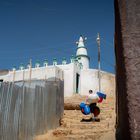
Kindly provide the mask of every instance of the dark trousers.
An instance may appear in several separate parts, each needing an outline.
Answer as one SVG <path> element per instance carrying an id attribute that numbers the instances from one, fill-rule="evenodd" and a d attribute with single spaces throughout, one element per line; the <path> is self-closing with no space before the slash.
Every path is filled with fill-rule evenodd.
<path id="1" fill-rule="evenodd" d="M 100 110 L 99 107 L 96 106 L 96 103 L 92 103 L 88 106 L 90 107 L 90 112 L 94 114 L 95 117 L 99 115 L 100 114 Z"/>

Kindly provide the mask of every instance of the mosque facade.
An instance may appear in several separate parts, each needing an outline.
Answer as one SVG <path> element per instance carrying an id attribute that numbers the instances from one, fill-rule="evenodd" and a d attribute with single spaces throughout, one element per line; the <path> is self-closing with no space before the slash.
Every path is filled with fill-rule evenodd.
<path id="1" fill-rule="evenodd" d="M 29 64 L 26 69 L 21 65 L 18 70 L 14 69 L 6 74 L 2 75 L 0 75 L 0 80 L 2 81 L 9 82 L 13 82 L 33 80 L 41 80 L 39 79 L 46 80 L 50 80 L 53 78 L 64 80 L 64 97 L 71 96 L 74 94 L 87 95 L 89 89 L 92 89 L 94 93 L 95 92 L 99 90 L 99 83 L 98 70 L 96 69 L 90 69 L 89 67 L 90 57 L 88 56 L 87 49 L 85 46 L 85 42 L 86 38 L 80 36 L 79 40 L 77 43 L 77 48 L 76 55 L 75 57 L 71 57 L 69 65 L 64 58 L 61 64 L 58 65 L 56 59 L 53 60 L 53 65 L 48 65 L 48 61 L 45 61 L 43 67 L 40 67 L 40 63 L 36 63 L 35 68 L 34 68 Z M 115 75 L 104 71 L 99 72 L 101 76 L 100 80 L 101 84 L 101 91 L 105 93 L 110 96 L 115 92 Z"/>

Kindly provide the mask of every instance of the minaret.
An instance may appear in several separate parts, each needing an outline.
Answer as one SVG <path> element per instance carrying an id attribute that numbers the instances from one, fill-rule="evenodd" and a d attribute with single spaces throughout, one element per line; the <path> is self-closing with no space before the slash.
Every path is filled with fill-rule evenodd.
<path id="1" fill-rule="evenodd" d="M 82 68 L 84 69 L 88 69 L 89 67 L 89 59 L 90 59 L 87 53 L 87 49 L 84 44 L 84 43 L 86 39 L 87 38 L 83 38 L 81 35 L 78 42 L 76 42 L 77 46 L 77 49 L 76 58 L 78 61 L 78 62 L 82 64 Z"/>

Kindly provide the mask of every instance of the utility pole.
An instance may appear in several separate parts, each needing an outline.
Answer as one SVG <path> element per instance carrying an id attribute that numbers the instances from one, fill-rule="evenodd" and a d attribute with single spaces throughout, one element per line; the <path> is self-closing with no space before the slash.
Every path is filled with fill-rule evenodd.
<path id="1" fill-rule="evenodd" d="M 98 81 L 99 87 L 99 91 L 101 91 L 101 80 L 100 69 L 101 71 L 100 62 L 100 36 L 98 32 L 96 40 L 97 41 L 98 51 Z"/>
<path id="2" fill-rule="evenodd" d="M 15 80 L 16 68 L 14 66 L 13 71 L 13 82 L 14 84 Z"/>
<path id="3" fill-rule="evenodd" d="M 28 63 L 30 63 L 30 67 L 29 72 L 30 70 L 29 77 L 29 81 L 31 82 L 32 69 L 32 60 L 30 58 L 30 62 Z"/>

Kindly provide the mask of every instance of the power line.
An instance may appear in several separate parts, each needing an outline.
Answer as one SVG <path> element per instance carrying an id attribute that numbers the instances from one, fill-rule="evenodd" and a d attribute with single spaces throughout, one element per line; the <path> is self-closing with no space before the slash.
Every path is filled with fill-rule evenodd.
<path id="1" fill-rule="evenodd" d="M 27 51 L 27 52 L 30 52 L 30 51 L 42 51 L 42 50 L 58 50 L 58 49 L 61 50 L 61 49 L 75 49 L 74 47 L 66 47 L 66 45 L 64 46 L 64 45 L 63 46 L 61 45 L 61 46 L 58 46 L 57 47 L 55 46 L 55 47 L 53 47 L 51 46 L 51 47 L 46 46 L 46 47 L 42 48 L 41 47 L 38 47 L 38 48 L 30 48 L 30 49 L 29 48 L 24 50 L 22 50 L 22 51 Z M 15 52 L 17 50 L 16 48 L 12 50 L 9 51 L 6 50 L 5 51 L 2 50 L 1 53 L 7 53 L 7 52 L 10 52 L 11 53 L 11 52 Z M 71 44 L 71 45 L 75 43 L 69 43 L 69 46 Z M 68 44 L 67 44 L 68 45 Z M 21 50 L 20 51 L 21 51 Z"/>
<path id="2" fill-rule="evenodd" d="M 48 47 L 48 46 L 44 48 L 35 48 L 37 49 L 33 48 L 28 50 L 25 50 L 21 52 L 20 53 L 22 53 L 22 54 L 26 52 L 24 51 L 28 51 L 28 52 L 32 51 L 30 55 L 29 53 L 28 56 L 25 56 L 23 55 L 11 57 L 7 59 L 8 58 L 4 58 L 2 59 L 7 60 L 11 59 L 9 60 L 13 59 L 11 60 L 20 59 L 27 59 L 35 57 L 37 57 L 47 54 L 45 53 L 49 53 L 48 57 L 49 55 L 50 57 L 50 54 L 55 57 L 57 55 L 59 55 L 64 54 L 62 55 L 72 54 L 76 49 L 76 47 L 65 47 L 66 45 L 70 45 L 75 43 L 68 42 L 64 45 L 60 45 L 59 47 L 59 45 L 56 47 L 57 46 L 53 47 Z M 94 37 L 92 36 L 87 38 L 89 39 L 87 40 L 92 40 L 93 41 L 88 42 L 87 41 L 87 46 L 92 45 L 96 43 L 96 39 L 94 43 L 93 40 Z M 110 67 L 114 67 L 115 66 L 103 58 L 102 61 L 106 63 L 106 64 L 112 66 Z M 106 41 L 102 38 L 100 38 L 104 41 L 102 42 L 108 42 Z M 19 55 L 19 53 L 20 52 L 15 52 L 15 50 L 13 50 L 14 53 L 18 53 Z M 107 43 L 111 45 L 113 44 L 109 43 Z M 46 56 L 47 58 L 47 55 Z"/>
<path id="3" fill-rule="evenodd" d="M 112 47 L 113 49 L 114 45 L 108 41 L 104 40 L 106 39 L 101 38 L 101 39 L 105 44 L 109 44 L 105 46 Z"/>

